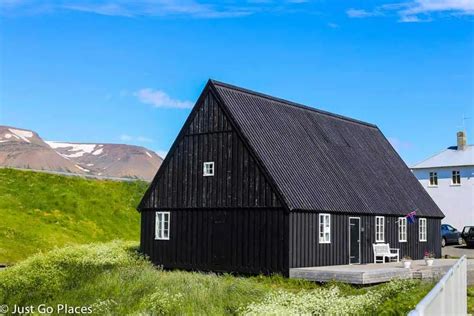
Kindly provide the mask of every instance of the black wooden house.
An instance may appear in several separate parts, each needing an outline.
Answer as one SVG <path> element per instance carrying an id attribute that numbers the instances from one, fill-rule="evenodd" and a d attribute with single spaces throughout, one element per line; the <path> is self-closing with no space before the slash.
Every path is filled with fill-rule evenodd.
<path id="1" fill-rule="evenodd" d="M 415 259 L 421 259 L 425 251 L 434 251 L 438 258 L 441 254 L 440 222 L 444 215 L 423 188 L 378 128 L 374 125 L 211 80 L 207 84 L 137 209 L 141 212 L 141 249 L 155 264 L 170 268 L 255 273 L 281 273 L 288 276 L 289 268 L 298 267 L 374 262 L 372 243 L 383 242 L 400 249 L 400 256 L 408 255 Z M 416 210 L 416 223 L 408 223 L 405 215 Z"/>

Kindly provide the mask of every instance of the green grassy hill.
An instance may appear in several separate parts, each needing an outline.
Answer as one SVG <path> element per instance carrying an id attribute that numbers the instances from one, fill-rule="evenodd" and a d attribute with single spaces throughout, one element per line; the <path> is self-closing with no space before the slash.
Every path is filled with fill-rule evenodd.
<path id="1" fill-rule="evenodd" d="M 118 239 L 139 241 L 139 214 L 135 209 L 147 186 L 146 182 L 121 182 L 101 180 L 92 180 L 75 177 L 68 177 L 36 172 L 7 169 L 0 169 L 0 263 L 14 263 L 37 252 L 68 244 L 77 244 Z"/>

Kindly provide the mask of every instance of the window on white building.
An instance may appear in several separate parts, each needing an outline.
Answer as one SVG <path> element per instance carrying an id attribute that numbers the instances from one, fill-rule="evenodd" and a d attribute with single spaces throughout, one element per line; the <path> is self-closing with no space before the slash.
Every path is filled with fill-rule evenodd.
<path id="1" fill-rule="evenodd" d="M 452 184 L 455 185 L 460 185 L 461 183 L 460 171 L 456 170 L 452 171 Z"/>
<path id="2" fill-rule="evenodd" d="M 398 224 L 399 224 L 398 231 L 398 236 L 399 242 L 406 242 L 407 240 L 407 218 L 405 217 L 399 217 Z"/>
<path id="3" fill-rule="evenodd" d="M 437 186 L 438 184 L 438 177 L 437 172 L 430 172 L 429 175 L 429 185 L 432 186 Z"/>
<path id="4" fill-rule="evenodd" d="M 418 222 L 419 224 L 419 241 L 422 242 L 426 242 L 427 240 L 427 222 L 426 218 L 419 218 Z"/>
<path id="5" fill-rule="evenodd" d="M 376 242 L 384 242 L 384 217 L 382 216 L 376 216 L 375 219 L 375 238 Z"/>
<path id="6" fill-rule="evenodd" d="M 330 214 L 319 214 L 319 243 L 330 243 L 330 232 L 331 234 L 330 227 Z"/>
<path id="7" fill-rule="evenodd" d="M 214 162 L 204 162 L 203 167 L 203 176 L 214 176 Z"/>
<path id="8" fill-rule="evenodd" d="M 170 216 L 170 212 L 156 212 L 155 219 L 155 239 L 160 240 L 169 240 Z"/>

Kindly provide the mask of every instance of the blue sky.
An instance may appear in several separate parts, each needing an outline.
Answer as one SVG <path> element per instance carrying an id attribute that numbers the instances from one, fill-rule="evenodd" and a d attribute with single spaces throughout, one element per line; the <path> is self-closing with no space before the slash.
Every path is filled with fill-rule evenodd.
<path id="1" fill-rule="evenodd" d="M 208 78 L 212 78 L 377 124 L 408 164 L 415 163 L 455 143 L 455 132 L 463 127 L 463 115 L 468 136 L 473 139 L 474 97 L 474 0 L 346 1 L 272 1 L 268 0 L 207 2 L 186 0 L 52 1 L 5 0 L 1 2 L 0 42 L 0 124 L 36 130 L 46 140 L 140 144 L 159 152 L 167 152 Z"/>

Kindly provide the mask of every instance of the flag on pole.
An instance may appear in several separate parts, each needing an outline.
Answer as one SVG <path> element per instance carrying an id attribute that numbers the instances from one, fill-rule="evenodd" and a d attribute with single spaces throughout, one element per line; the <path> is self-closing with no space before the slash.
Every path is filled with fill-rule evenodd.
<path id="1" fill-rule="evenodd" d="M 413 211 L 409 213 L 406 216 L 408 224 L 409 223 L 415 223 L 416 210 L 414 211 Z"/>

